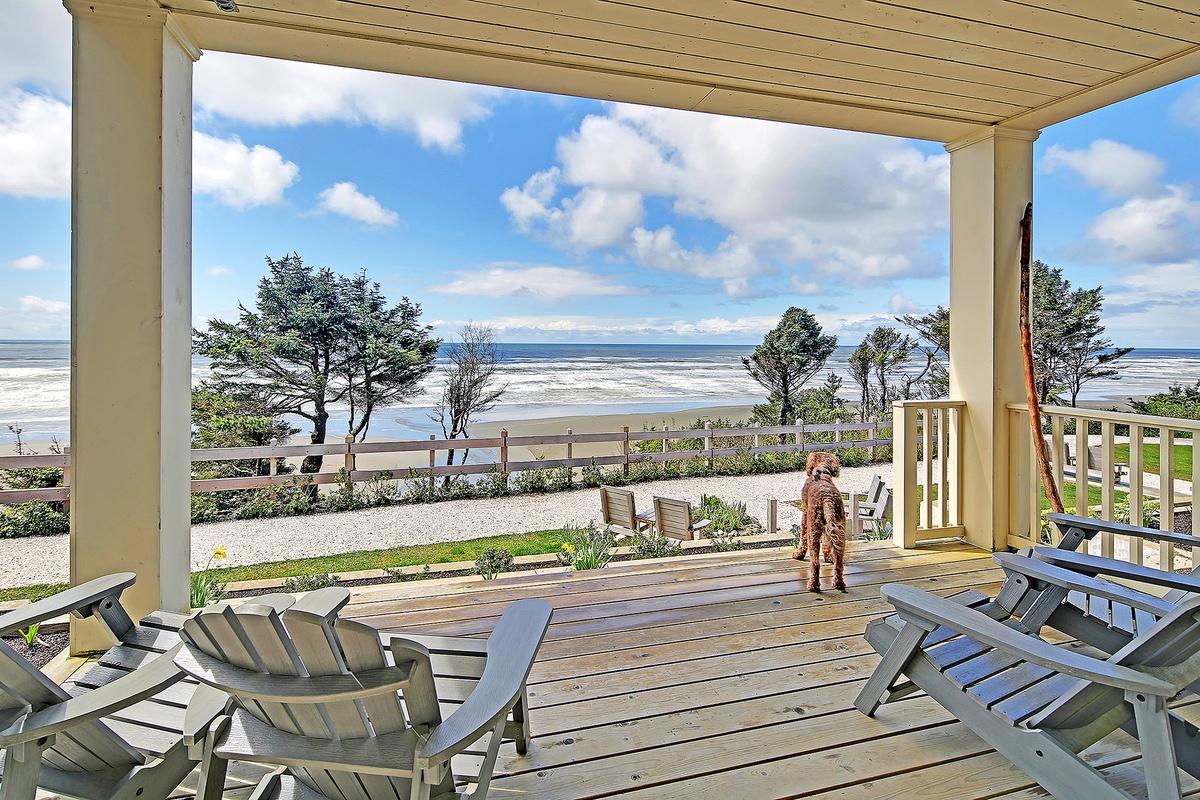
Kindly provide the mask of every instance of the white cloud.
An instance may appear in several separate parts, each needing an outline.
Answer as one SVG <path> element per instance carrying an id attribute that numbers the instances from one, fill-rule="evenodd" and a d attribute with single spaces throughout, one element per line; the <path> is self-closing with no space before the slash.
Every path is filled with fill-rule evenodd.
<path id="1" fill-rule="evenodd" d="M 499 89 L 406 76 L 216 52 L 207 53 L 195 68 L 195 96 L 201 119 L 215 115 L 259 125 L 287 125 L 336 122 L 401 130 L 414 134 L 423 146 L 452 151 L 460 150 L 463 127 L 487 118 L 503 92 Z"/>
<path id="2" fill-rule="evenodd" d="M 281 202 L 284 191 L 296 180 L 300 167 L 289 161 L 285 161 L 280 153 L 263 145 L 246 146 L 238 137 L 222 139 L 196 131 L 193 140 L 193 193 L 210 195 L 219 202 L 239 210 Z"/>
<path id="3" fill-rule="evenodd" d="M 3 8 L 3 23 L 0 27 L 0 89 L 23 84 L 30 84 L 53 91 L 61 96 L 69 95 L 71 82 L 71 49 L 72 27 L 71 17 L 62 4 L 43 0 L 5 0 Z"/>
<path id="4" fill-rule="evenodd" d="M 33 295 L 15 297 L 17 307 L 13 311 L 0 306 L 0 331 L 5 331 L 17 336 L 53 335 L 58 336 L 67 335 L 70 327 L 69 303 L 61 301 L 49 300 Z"/>
<path id="5" fill-rule="evenodd" d="M 1130 264 L 1158 264 L 1200 257 L 1200 201 L 1193 200 L 1187 190 L 1178 186 L 1166 186 L 1164 195 L 1153 197 L 1134 197 L 1117 207 L 1109 209 L 1098 216 L 1086 232 L 1088 237 L 1102 244 L 1107 259 Z"/>
<path id="6" fill-rule="evenodd" d="M 566 335 L 597 339 L 690 339 L 732 337 L 751 338 L 760 336 L 779 323 L 779 316 L 754 316 L 731 319 L 716 317 L 694 321 L 660 318 L 629 318 L 577 315 L 573 316 L 510 316 L 476 321 L 494 328 L 509 340 L 520 341 L 520 337 L 543 339 Z M 448 329 L 462 324 L 462 321 L 440 320 L 434 323 L 435 327 Z"/>
<path id="7" fill-rule="evenodd" d="M 1105 287 L 1104 321 L 1109 335 L 1119 344 L 1131 344 L 1142 342 L 1179 347 L 1196 346 L 1195 325 L 1196 308 L 1200 305 L 1200 261 L 1169 263 L 1137 269 L 1124 277 L 1121 282 Z"/>
<path id="8" fill-rule="evenodd" d="M 558 164 L 533 175 L 522 187 L 510 187 L 500 198 L 519 230 L 541 236 L 565 250 L 617 250 L 650 267 L 721 282 L 727 296 L 753 295 L 756 276 L 777 272 L 778 265 L 810 264 L 821 272 L 858 285 L 886 283 L 898 277 L 939 274 L 945 269 L 940 256 L 925 247 L 925 241 L 944 232 L 948 222 L 949 158 L 943 154 L 925 156 L 913 146 L 894 139 L 769 122 L 613 104 L 605 115 L 588 116 L 574 133 L 558 141 Z M 712 250 L 681 241 L 683 223 L 644 227 L 645 205 L 649 198 L 665 199 L 677 216 L 715 224 L 727 233 Z M 597 206 L 596 197 L 604 199 L 604 212 L 586 216 L 581 210 Z"/>
<path id="9" fill-rule="evenodd" d="M 492 297 L 532 297 L 557 301 L 574 297 L 615 296 L 636 294 L 640 291 L 633 287 L 620 285 L 581 269 L 537 265 L 533 266 L 497 266 L 483 270 L 458 272 L 458 279 L 446 285 L 431 287 L 432 291 L 447 294 Z"/>
<path id="10" fill-rule="evenodd" d="M 71 133 L 71 114 L 69 105 L 49 97 L 13 89 L 0 93 L 0 165 L 0 193 L 22 197 L 63 199 L 70 197 Z"/>
<path id="11" fill-rule="evenodd" d="M 326 189 L 319 194 L 321 209 L 357 220 L 371 226 L 395 226 L 399 220 L 399 215 L 394 211 L 384 208 L 375 197 L 361 193 L 353 182 L 339 182 Z"/>
<path id="12" fill-rule="evenodd" d="M 1200 128 L 1200 84 L 1194 86 L 1187 92 L 1175 101 L 1170 110 L 1172 116 L 1180 122 L 1191 127 Z"/>
<path id="13" fill-rule="evenodd" d="M 900 293 L 894 293 L 889 300 L 889 312 L 894 315 L 913 314 L 920 313 L 921 307 L 919 304 L 905 297 Z"/>
<path id="14" fill-rule="evenodd" d="M 40 270 L 53 269 L 54 267 L 39 255 L 32 254 L 12 260 L 7 264 L 10 268 L 19 270 L 36 271 Z"/>
<path id="15" fill-rule="evenodd" d="M 233 274 L 233 270 L 226 266 L 222 265 L 215 265 L 206 270 L 206 274 L 213 277 L 217 277 L 231 275 Z"/>
<path id="16" fill-rule="evenodd" d="M 790 279 L 790 287 L 791 292 L 802 295 L 823 295 L 828 293 L 825 287 L 814 281 L 805 281 L 797 275 L 792 275 Z"/>
<path id="17" fill-rule="evenodd" d="M 1154 192 L 1158 185 L 1158 180 L 1166 168 L 1166 163 L 1153 154 L 1107 139 L 1094 140 L 1087 148 L 1071 150 L 1056 144 L 1049 147 L 1039 164 L 1042 172 L 1053 172 L 1063 168 L 1076 172 L 1089 186 L 1100 189 L 1109 196 L 1125 197 Z"/>

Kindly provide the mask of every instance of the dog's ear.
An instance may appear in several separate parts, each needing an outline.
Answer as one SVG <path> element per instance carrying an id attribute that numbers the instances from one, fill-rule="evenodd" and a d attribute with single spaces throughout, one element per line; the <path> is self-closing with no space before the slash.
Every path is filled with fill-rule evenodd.
<path id="1" fill-rule="evenodd" d="M 828 458 L 826 469 L 832 477 L 840 477 L 840 462 L 837 457 L 837 456 L 831 453 Z"/>
<path id="2" fill-rule="evenodd" d="M 819 453 L 813 452 L 808 455 L 806 462 L 806 472 L 809 478 L 813 477 L 814 470 L 817 465 Z"/>

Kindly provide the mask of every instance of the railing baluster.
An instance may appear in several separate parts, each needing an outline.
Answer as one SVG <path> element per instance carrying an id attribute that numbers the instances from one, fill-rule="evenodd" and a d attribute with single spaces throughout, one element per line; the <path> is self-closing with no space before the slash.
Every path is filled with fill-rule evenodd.
<path id="1" fill-rule="evenodd" d="M 1037 476 L 1029 496 L 1029 536 L 1033 544 L 1038 545 L 1042 544 L 1041 537 L 1041 505 L 1044 489 L 1040 477 L 1040 469 L 1037 459 L 1037 453 L 1035 448 L 1031 446 L 1028 450 L 1028 468 L 1031 474 Z M 1031 430 L 1030 420 L 1024 419 L 1024 430 Z"/>
<path id="2" fill-rule="evenodd" d="M 947 425 L 948 409 L 939 408 L 934 410 L 937 422 L 938 485 L 939 502 L 938 525 L 945 528 L 948 524 L 949 516 L 948 512 L 949 496 L 947 452 Z"/>
<path id="3" fill-rule="evenodd" d="M 922 447 L 924 487 L 922 524 L 927 528 L 933 527 L 933 472 L 932 468 L 933 462 L 932 440 L 933 434 L 933 409 L 926 407 L 923 411 Z"/>
<path id="4" fill-rule="evenodd" d="M 1107 520 L 1114 519 L 1115 495 L 1113 466 L 1115 455 L 1114 443 L 1115 435 L 1115 424 L 1110 421 L 1103 421 L 1101 425 L 1101 458 L 1100 469 L 1102 514 L 1101 518 Z M 1108 533 L 1101 533 L 1101 556 L 1108 558 L 1113 558 L 1115 553 L 1114 536 Z M 1087 464 L 1085 451 L 1083 464 Z"/>
<path id="5" fill-rule="evenodd" d="M 1066 465 L 1066 453 L 1064 433 L 1064 421 L 1062 416 L 1052 413 L 1051 418 L 1051 443 L 1050 454 L 1054 483 L 1062 497 L 1064 487 L 1064 473 Z M 1057 545 L 1061 538 L 1061 533 L 1051 525 L 1052 544 Z"/>
<path id="6" fill-rule="evenodd" d="M 1144 457 L 1143 429 L 1141 425 L 1131 424 L 1129 440 L 1129 492 L 1128 496 L 1129 510 L 1129 524 L 1142 526 L 1145 518 L 1144 509 Z M 1138 537 L 1130 537 L 1130 562 L 1138 564 L 1144 564 L 1143 540 Z M 1102 467 L 1113 474 L 1116 481 L 1115 450 L 1114 445 L 1114 461 L 1105 463 Z"/>
<path id="7" fill-rule="evenodd" d="M 1089 462 L 1088 453 L 1089 440 L 1088 435 L 1088 422 L 1085 418 L 1077 416 L 1075 420 L 1075 463 L 1076 515 L 1083 517 L 1089 516 L 1089 478 L 1087 466 Z"/>
<path id="8" fill-rule="evenodd" d="M 1174 447 L 1174 431 L 1169 428 L 1159 428 L 1159 474 L 1160 478 L 1159 529 L 1165 531 L 1174 531 L 1175 488 L 1174 483 L 1175 456 Z M 1159 542 L 1159 568 L 1174 572 L 1174 547 L 1173 543 Z"/>

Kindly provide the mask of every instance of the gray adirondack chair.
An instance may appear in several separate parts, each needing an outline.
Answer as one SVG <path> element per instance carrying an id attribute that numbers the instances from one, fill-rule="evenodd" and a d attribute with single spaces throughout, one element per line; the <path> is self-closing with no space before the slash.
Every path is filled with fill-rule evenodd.
<path id="1" fill-rule="evenodd" d="M 691 505 L 688 501 L 658 497 L 654 497 L 655 525 L 657 532 L 664 537 L 685 540 L 692 540 L 697 538 L 697 534 L 712 524 L 708 519 L 693 522 Z"/>
<path id="2" fill-rule="evenodd" d="M 487 642 L 487 663 L 478 684 L 464 702 L 443 721 L 428 649 L 415 641 L 393 636 L 388 657 L 374 628 L 336 616 L 349 597 L 347 589 L 331 588 L 311 593 L 292 604 L 254 605 L 208 610 L 185 622 L 181 635 L 186 643 L 176 657 L 178 665 L 202 683 L 229 694 L 231 711 L 213 722 L 207 733 L 198 798 L 218 799 L 229 759 L 279 766 L 258 786 L 254 798 L 335 798 L 343 800 L 390 798 L 477 800 L 485 796 L 510 713 L 524 693 L 525 682 L 552 615 L 551 604 L 540 600 L 521 600 L 508 607 Z M 461 753 L 474 757 L 478 771 L 469 777 L 476 789 L 460 794 L 450 760 Z"/>
<path id="3" fill-rule="evenodd" d="M 152 800 L 168 796 L 197 763 L 189 757 L 182 736 L 131 723 L 121 712 L 169 688 L 184 676 L 174 664 L 170 652 L 96 689 L 71 694 L 0 641 L 0 746 L 3 750 L 3 772 L 0 776 L 0 792 L 4 800 L 32 800 L 38 788 L 62 795 L 98 800 L 102 798 Z M 121 573 L 94 580 L 0 616 L 0 634 L 8 634 L 68 613 L 97 618 L 117 642 L 143 636 L 120 604 L 120 594 L 137 579 L 132 573 Z"/>
<path id="4" fill-rule="evenodd" d="M 1168 710 L 1166 701 L 1200 676 L 1200 596 L 1188 599 L 1104 661 L 1070 648 L 1054 646 L 1015 625 L 1000 623 L 983 613 L 912 587 L 894 584 L 883 587 L 883 597 L 894 606 L 905 624 L 898 630 L 886 625 L 868 626 L 867 639 L 883 657 L 880 665 L 897 666 L 909 679 L 1056 797 L 1128 798 L 1077 754 L 1120 728 L 1140 739 L 1149 800 L 1181 797 L 1177 767 L 1200 776 L 1200 750 L 1195 747 L 1196 730 Z M 928 642 L 929 634 L 940 629 L 955 631 L 954 637 Z M 873 715 L 878 701 L 859 709 Z"/>

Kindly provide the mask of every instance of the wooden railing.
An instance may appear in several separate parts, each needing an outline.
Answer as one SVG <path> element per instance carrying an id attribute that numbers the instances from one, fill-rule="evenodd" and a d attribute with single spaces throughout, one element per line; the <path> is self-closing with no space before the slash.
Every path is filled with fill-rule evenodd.
<path id="1" fill-rule="evenodd" d="M 1063 407 L 1044 407 L 1041 414 L 1049 420 L 1050 432 L 1045 435 L 1050 455 L 1052 475 L 1061 495 L 1068 487 L 1073 491 L 1073 503 L 1064 498 L 1065 512 L 1174 532 L 1178 512 L 1190 513 L 1194 525 L 1198 504 L 1194 489 L 1200 470 L 1200 461 L 1193 456 L 1189 479 L 1175 480 L 1175 444 L 1193 445 L 1200 434 L 1200 421 Z M 1033 450 L 1026 404 L 1010 404 L 1009 408 L 1013 445 L 1014 475 L 1025 479 L 1010 482 L 1013 529 L 1008 542 L 1016 548 L 1039 543 L 1057 543 L 1059 531 L 1043 524 L 1043 492 Z M 1152 566 L 1187 570 L 1193 566 L 1192 555 L 1172 546 L 1104 533 L 1089 545 L 1097 554 Z M 1145 468 L 1147 446 L 1154 447 L 1157 439 L 1160 475 L 1155 476 Z M 1117 458 L 1118 438 L 1129 442 L 1128 458 Z M 1190 433 L 1192 438 L 1178 438 L 1180 433 Z M 1147 431 L 1157 431 L 1157 437 L 1149 436 Z"/>
<path id="2" fill-rule="evenodd" d="M 947 400 L 906 400 L 893 403 L 893 481 L 895 485 L 893 499 L 893 539 L 899 546 L 912 547 L 923 541 L 963 536 L 963 523 L 962 434 L 966 410 L 966 402 Z"/>
<path id="3" fill-rule="evenodd" d="M 759 454 L 795 453 L 841 447 L 864 448 L 873 461 L 877 448 L 892 444 L 892 438 L 878 435 L 890 431 L 890 423 L 871 422 L 816 425 L 763 426 L 669 430 L 629 431 L 627 425 L 617 432 L 553 434 L 510 436 L 506 429 L 489 438 L 412 440 L 225 448 L 191 450 L 192 462 L 213 462 L 260 459 L 269 461 L 269 474 L 245 477 L 197 479 L 190 482 L 193 493 L 257 488 L 297 481 L 296 474 L 280 474 L 279 466 L 284 460 L 319 455 L 327 457 L 325 471 L 302 476 L 315 484 L 332 484 L 338 480 L 338 468 L 344 468 L 352 481 L 363 482 L 380 475 L 396 479 L 428 478 L 573 467 L 621 465 L 627 473 L 632 464 L 704 458 L 708 460 L 740 453 Z M 0 456 L 0 470 L 45 467 L 64 468 L 67 472 L 66 485 L 52 488 L 0 491 L 0 505 L 34 500 L 65 501 L 69 498 L 69 455 Z M 360 469 L 357 460 L 362 455 L 394 454 L 399 457 L 427 452 L 428 464 L 399 464 L 373 469 Z M 437 465 L 439 452 L 465 449 L 494 456 L 489 460 L 470 464 Z M 510 460 L 513 448 L 562 447 L 562 457 Z M 575 451 L 576 445 L 610 445 L 608 454 L 580 455 Z M 670 449 L 673 441 L 699 438 L 700 449 Z M 661 452 L 639 452 L 636 442 L 661 442 Z M 738 438 L 737 446 L 717 446 L 717 439 Z M 784 444 L 777 443 L 780 434 L 791 440 Z"/>

